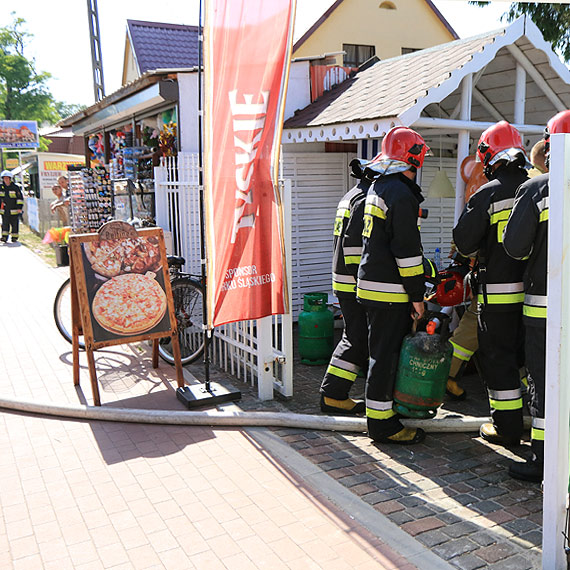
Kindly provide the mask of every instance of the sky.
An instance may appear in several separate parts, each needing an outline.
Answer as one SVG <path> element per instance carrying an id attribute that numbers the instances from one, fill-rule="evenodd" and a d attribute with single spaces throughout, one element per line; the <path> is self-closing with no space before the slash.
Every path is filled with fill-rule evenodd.
<path id="1" fill-rule="evenodd" d="M 90 105 L 94 103 L 87 9 L 87 1 L 81 0 L 20 0 L 16 3 L 2 0 L 0 4 L 0 26 L 12 21 L 12 12 L 26 21 L 25 28 L 34 36 L 25 49 L 26 56 L 35 60 L 37 70 L 48 72 L 53 76 L 48 85 L 54 97 L 58 100 L 70 103 Z M 125 44 L 127 19 L 194 25 L 198 24 L 199 0 L 97 0 L 98 5 L 105 90 L 107 96 L 120 87 Z M 501 27 L 500 16 L 508 10 L 509 1 L 494 1 L 490 6 L 483 8 L 471 6 L 464 0 L 434 0 L 435 5 L 454 28 L 460 37 L 467 37 Z M 331 4 L 333 0 L 297 0 L 298 21 L 296 25 L 295 37 L 299 37 L 316 18 Z"/>

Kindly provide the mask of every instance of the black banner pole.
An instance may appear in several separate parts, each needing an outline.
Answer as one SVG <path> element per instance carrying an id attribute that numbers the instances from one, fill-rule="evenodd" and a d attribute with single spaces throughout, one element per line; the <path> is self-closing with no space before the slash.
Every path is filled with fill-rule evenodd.
<path id="1" fill-rule="evenodd" d="M 203 385 L 191 385 L 176 389 L 177 398 L 190 409 L 195 407 L 216 405 L 226 402 L 241 399 L 241 392 L 225 386 L 217 382 L 210 382 L 210 358 L 211 332 L 208 328 L 207 299 L 207 277 L 205 227 L 205 208 L 203 162 L 203 143 L 202 139 L 203 129 L 202 83 L 203 51 L 202 0 L 199 0 L 198 49 L 198 136 L 199 198 L 200 232 L 201 280 L 203 291 L 203 320 L 204 342 L 204 369 L 205 381 Z"/>

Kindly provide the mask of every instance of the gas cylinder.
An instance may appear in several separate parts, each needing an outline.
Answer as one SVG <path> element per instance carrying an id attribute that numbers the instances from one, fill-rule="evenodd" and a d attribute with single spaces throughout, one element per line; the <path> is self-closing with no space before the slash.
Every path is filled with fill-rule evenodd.
<path id="1" fill-rule="evenodd" d="M 299 330 L 299 352 L 302 364 L 317 365 L 328 364 L 333 351 L 334 333 L 334 319 L 333 314 L 327 307 L 328 293 L 309 293 L 304 295 L 304 310 L 300 313 L 298 322 Z"/>
<path id="2" fill-rule="evenodd" d="M 447 339 L 447 328 L 448 322 L 446 314 L 439 319 L 435 318 L 429 320 L 426 326 L 426 330 L 413 333 L 405 337 L 402 345 L 394 391 L 394 410 L 405 416 L 415 418 L 430 418 L 435 416 L 438 408 L 443 401 L 452 358 L 453 349 L 451 343 Z M 440 325 L 445 318 L 445 326 Z M 439 326 L 440 332 L 434 332 Z"/>

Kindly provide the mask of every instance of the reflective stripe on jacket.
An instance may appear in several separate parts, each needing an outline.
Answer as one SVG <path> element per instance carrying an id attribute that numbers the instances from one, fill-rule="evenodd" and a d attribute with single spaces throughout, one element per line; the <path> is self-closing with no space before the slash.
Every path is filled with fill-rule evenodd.
<path id="1" fill-rule="evenodd" d="M 333 291 L 337 297 L 356 296 L 356 279 L 358 268 L 361 258 L 363 218 L 366 195 L 371 183 L 369 179 L 361 179 L 341 200 L 338 205 L 335 220 L 334 228 L 333 261 L 332 265 L 333 279 Z"/>
<path id="2" fill-rule="evenodd" d="M 480 287 L 477 301 L 486 304 L 490 310 L 505 310 L 521 304 L 524 300 L 523 277 L 525 262 L 519 259 L 515 260 L 506 253 L 503 244 L 503 233 L 514 204 L 514 198 L 518 187 L 528 179 L 526 171 L 514 164 L 500 166 L 495 172 L 492 180 L 484 185 L 470 198 L 453 231 L 453 238 L 458 250 L 465 256 L 477 256 L 480 266 L 484 266 L 485 271 L 480 273 Z"/>
<path id="3" fill-rule="evenodd" d="M 525 294 L 523 309 L 523 318 L 526 325 L 537 326 L 545 326 L 547 307 L 547 249 L 549 206 L 549 174 L 544 174 L 531 179 L 520 186 L 516 194 L 515 203 L 504 232 L 503 243 L 506 252 L 515 259 L 528 259 L 523 279 Z"/>
<path id="4" fill-rule="evenodd" d="M 422 301 L 425 290 L 422 247 L 418 225 L 419 204 L 423 201 L 420 187 L 401 173 L 378 177 L 368 192 L 364 214 L 363 246 L 361 263 L 358 272 L 357 297 L 364 303 L 370 304 L 383 303 L 406 303 L 410 301 Z"/>

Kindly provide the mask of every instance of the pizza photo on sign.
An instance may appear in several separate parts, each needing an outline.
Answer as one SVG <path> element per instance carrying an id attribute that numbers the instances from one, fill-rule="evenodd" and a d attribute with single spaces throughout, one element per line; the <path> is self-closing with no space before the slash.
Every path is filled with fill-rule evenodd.
<path id="1" fill-rule="evenodd" d="M 143 274 L 149 271 L 156 271 L 160 265 L 160 258 L 158 241 L 157 237 L 128 238 L 119 240 L 101 240 L 84 243 L 84 252 L 91 267 L 95 273 L 103 277 L 110 278 L 127 273 L 134 273 Z"/>
<path id="2" fill-rule="evenodd" d="M 118 275 L 108 280 L 97 290 L 92 303 L 92 312 L 93 316 L 100 326 L 111 333 L 134 336 L 149 331 L 161 321 L 165 314 L 167 307 L 167 302 L 165 292 L 154 278 L 154 274 L 144 275 L 136 273 Z"/>
<path id="3" fill-rule="evenodd" d="M 145 236 L 131 237 L 125 236 L 117 239 L 99 239 L 88 241 L 82 243 L 84 273 L 94 338 L 95 342 L 170 330 L 170 321 L 168 314 L 163 271 L 158 236 Z"/>

